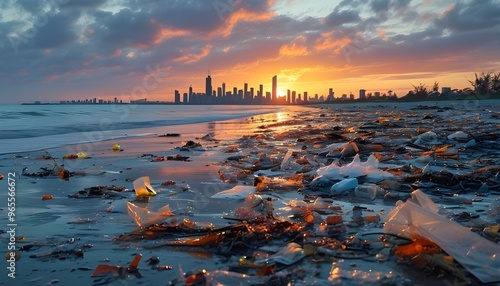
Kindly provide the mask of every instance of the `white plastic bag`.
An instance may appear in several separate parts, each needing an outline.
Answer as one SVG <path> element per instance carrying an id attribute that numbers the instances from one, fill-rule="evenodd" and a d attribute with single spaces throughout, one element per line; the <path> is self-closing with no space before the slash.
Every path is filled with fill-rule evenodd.
<path id="1" fill-rule="evenodd" d="M 485 283 L 500 281 L 500 245 L 492 242 L 482 237 L 459 224 L 443 216 L 437 214 L 437 206 L 423 193 L 419 191 L 415 191 L 412 195 L 412 199 L 404 203 L 398 202 L 396 207 L 387 215 L 387 220 L 384 228 L 384 232 L 398 235 L 409 238 L 412 238 L 418 235 L 427 238 L 436 244 L 451 256 L 482 282 Z"/>

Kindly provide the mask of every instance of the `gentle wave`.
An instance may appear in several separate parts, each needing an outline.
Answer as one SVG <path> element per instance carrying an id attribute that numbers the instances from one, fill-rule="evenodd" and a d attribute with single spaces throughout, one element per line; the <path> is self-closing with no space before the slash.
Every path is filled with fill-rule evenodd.
<path id="1" fill-rule="evenodd" d="M 32 105 L 0 105 L 0 132 L 2 140 L 0 140 L 0 154 L 30 151 L 63 146 L 67 145 L 94 142 L 130 136 L 137 136 L 137 134 L 145 134 L 141 130 L 188 124 L 194 124 L 248 117 L 258 114 L 267 113 L 275 111 L 277 107 L 247 106 L 203 106 L 137 105 L 133 106 L 125 105 L 118 106 L 106 105 L 47 105 L 42 106 Z"/>

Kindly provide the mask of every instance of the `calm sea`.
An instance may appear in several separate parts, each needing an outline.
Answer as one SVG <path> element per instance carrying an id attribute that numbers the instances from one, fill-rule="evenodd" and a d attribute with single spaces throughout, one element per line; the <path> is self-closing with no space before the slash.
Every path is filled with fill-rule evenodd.
<path id="1" fill-rule="evenodd" d="M 268 106 L 211 106 L 155 105 L 136 105 L 132 104 L 108 105 L 97 105 L 0 105 L 0 154 L 37 150 L 74 144 L 99 141 L 134 136 L 143 136 L 148 130 L 157 127 L 218 121 L 247 117 L 254 115 L 275 112 L 280 107 Z"/>

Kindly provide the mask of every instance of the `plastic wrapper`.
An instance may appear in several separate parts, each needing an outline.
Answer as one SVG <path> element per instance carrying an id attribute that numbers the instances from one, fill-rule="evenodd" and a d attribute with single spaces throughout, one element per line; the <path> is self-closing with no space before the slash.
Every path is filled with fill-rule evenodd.
<path id="1" fill-rule="evenodd" d="M 127 212 L 129 216 L 133 219 L 137 225 L 141 227 L 145 227 L 153 224 L 162 222 L 167 218 L 174 215 L 170 209 L 168 205 L 163 206 L 155 212 L 151 211 L 146 207 L 142 208 L 130 202 L 127 202 Z"/>
<path id="2" fill-rule="evenodd" d="M 254 194 L 256 190 L 257 189 L 253 186 L 249 186 L 237 185 L 232 188 L 231 189 L 219 192 L 213 195 L 212 198 L 223 199 L 243 200 L 249 196 L 250 194 Z"/>
<path id="3" fill-rule="evenodd" d="M 305 257 L 304 249 L 297 243 L 291 242 L 284 247 L 279 251 L 263 261 L 256 261 L 256 263 L 280 263 L 286 265 L 292 265 L 300 260 Z"/>
<path id="4" fill-rule="evenodd" d="M 149 177 L 145 176 L 146 177 L 141 177 L 137 179 L 133 182 L 134 189 L 137 196 L 155 196 L 156 192 L 151 185 Z"/>
<path id="5" fill-rule="evenodd" d="M 412 239 L 420 236 L 430 240 L 439 246 L 450 255 L 483 283 L 487 283 L 500 281 L 500 245 L 494 243 L 469 230 L 461 225 L 438 214 L 436 205 L 424 194 L 420 191 L 416 191 L 412 194 L 412 198 L 405 203 L 399 202 L 396 206 L 387 216 L 387 221 L 384 228 L 384 232 L 394 234 Z"/>

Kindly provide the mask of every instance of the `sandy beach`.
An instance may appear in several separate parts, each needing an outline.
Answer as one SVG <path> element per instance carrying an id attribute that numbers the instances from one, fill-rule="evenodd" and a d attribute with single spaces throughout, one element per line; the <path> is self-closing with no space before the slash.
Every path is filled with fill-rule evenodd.
<path id="1" fill-rule="evenodd" d="M 15 184 L 15 246 L 18 253 L 15 263 L 15 279 L 7 278 L 9 262 L 3 264 L 1 285 L 223 285 L 369 285 L 472 284 L 480 284 L 480 280 L 456 261 L 445 267 L 416 266 L 408 259 L 394 254 L 396 245 L 376 240 L 383 231 L 387 215 L 399 200 L 406 201 L 417 188 L 429 196 L 441 209 L 443 217 L 472 231 L 485 242 L 494 244 L 493 253 L 498 249 L 498 235 L 484 237 L 484 228 L 498 225 L 500 214 L 489 209 L 500 193 L 498 174 L 500 170 L 498 101 L 484 106 L 452 102 L 414 104 L 410 106 L 383 104 L 307 107 L 289 107 L 285 111 L 226 121 L 152 128 L 147 136 L 113 140 L 0 156 L 1 186 L 1 236 L 4 253 L 8 253 L 9 232 L 8 185 L 10 173 Z M 161 246 L 166 242 L 194 238 L 180 231 L 169 236 L 155 237 L 155 233 L 142 232 L 127 212 L 127 202 L 154 212 L 167 204 L 173 213 L 166 221 L 187 219 L 198 227 L 209 224 L 214 229 L 237 225 L 267 213 L 256 211 L 240 220 L 226 220 L 243 216 L 240 207 L 248 208 L 247 201 L 235 199 L 216 199 L 211 196 L 236 186 L 252 187 L 260 182 L 252 192 L 273 203 L 272 219 L 289 222 L 301 230 L 292 237 L 273 232 L 274 237 L 239 250 L 224 252 L 212 246 Z M 235 266 L 244 253 L 269 257 L 293 241 L 303 251 L 311 245 L 315 250 L 289 265 L 277 262 L 274 271 L 256 276 L 252 267 L 243 269 L 249 276 L 237 272 Z M 143 254 L 138 269 L 143 278 L 136 277 L 135 272 L 90 277 L 98 265 L 105 264 L 127 267 L 137 254 Z M 355 195 L 353 188 L 341 193 L 332 192 L 331 186 L 347 178 L 356 178 L 356 184 L 378 187 L 373 199 Z M 132 181 L 147 175 L 157 195 L 146 199 L 137 199 Z M 342 223 L 333 234 L 319 232 L 327 217 L 339 216 Z M 354 236 L 367 234 L 364 244 L 371 248 L 361 254 L 353 251 Z M 69 173 L 65 180 L 58 175 L 44 175 L 42 170 L 52 170 L 57 164 Z M 194 284 L 182 273 L 206 271 Z M 239 236 L 245 243 L 245 233 L 226 232 L 235 242 Z M 88 158 L 64 159 L 64 156 L 83 152 Z M 342 167 L 353 166 L 356 158 L 360 159 L 359 169 L 348 171 Z M 377 159 L 377 166 L 367 165 L 370 155 Z M 91 193 L 90 187 L 103 186 L 101 192 Z M 159 264 L 152 263 L 151 257 L 159 257 Z M 355 213 L 354 209 L 362 209 L 361 218 Z M 367 173 L 358 174 L 361 165 Z M 119 144 L 119 150 L 113 151 L 114 144 Z M 322 201 L 322 208 L 313 204 Z"/>

